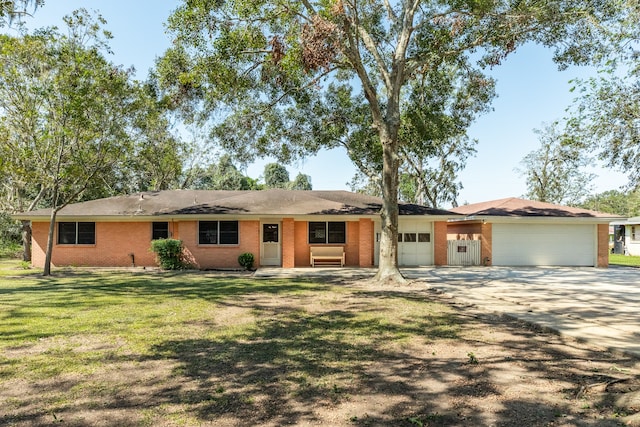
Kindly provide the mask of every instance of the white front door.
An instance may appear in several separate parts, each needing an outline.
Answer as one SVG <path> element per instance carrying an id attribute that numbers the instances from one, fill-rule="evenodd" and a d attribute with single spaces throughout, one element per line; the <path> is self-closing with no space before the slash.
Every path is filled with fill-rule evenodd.
<path id="1" fill-rule="evenodd" d="M 280 227 L 279 223 L 263 223 L 261 233 L 261 257 L 260 264 L 266 266 L 281 266 L 281 258 Z"/>

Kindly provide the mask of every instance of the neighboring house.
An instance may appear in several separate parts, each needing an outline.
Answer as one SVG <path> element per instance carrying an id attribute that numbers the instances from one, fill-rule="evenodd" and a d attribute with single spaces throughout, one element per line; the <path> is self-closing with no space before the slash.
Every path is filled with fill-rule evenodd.
<path id="1" fill-rule="evenodd" d="M 514 198 L 507 198 L 498 200 L 462 206 L 452 209 L 452 211 L 466 216 L 464 220 L 451 220 L 448 225 L 449 255 L 469 251 L 464 246 L 467 240 L 478 241 L 482 253 L 471 264 L 503 266 L 589 266 L 608 267 L 609 242 L 609 222 L 622 219 L 619 216 L 576 208 Z"/>
<path id="2" fill-rule="evenodd" d="M 614 253 L 637 256 L 640 256 L 640 217 L 633 217 L 623 221 L 618 221 L 612 222 L 614 229 Z"/>
<path id="3" fill-rule="evenodd" d="M 182 239 L 187 256 L 195 266 L 202 269 L 238 268 L 238 255 L 247 252 L 254 254 L 257 266 L 309 267 L 312 247 L 342 248 L 346 266 L 369 267 L 378 264 L 381 199 L 344 191 L 293 191 L 273 189 L 261 191 L 227 191 L 181 190 L 139 193 L 134 195 L 113 197 L 69 205 L 57 214 L 52 259 L 53 266 L 157 266 L 154 254 L 150 252 L 151 239 L 168 238 Z M 446 265 L 446 252 L 438 249 L 446 246 L 447 220 L 457 216 L 451 212 L 409 204 L 400 204 L 399 235 L 399 265 Z M 31 220 L 33 232 L 32 263 L 41 268 L 44 264 L 51 210 L 46 209 L 15 215 L 19 219 Z"/>

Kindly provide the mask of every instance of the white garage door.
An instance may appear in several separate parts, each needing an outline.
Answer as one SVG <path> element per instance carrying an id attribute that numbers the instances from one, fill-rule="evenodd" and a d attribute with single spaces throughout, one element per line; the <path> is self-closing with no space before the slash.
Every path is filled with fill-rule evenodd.
<path id="1" fill-rule="evenodd" d="M 594 266 L 596 254 L 596 226 L 592 225 L 526 224 L 492 224 L 492 249 L 493 265 L 500 266 L 531 266 L 538 265 L 561 266 Z"/>
<path id="2" fill-rule="evenodd" d="M 433 265 L 433 227 L 431 222 L 416 220 L 401 220 L 399 222 L 398 262 L 400 266 L 416 266 Z"/>

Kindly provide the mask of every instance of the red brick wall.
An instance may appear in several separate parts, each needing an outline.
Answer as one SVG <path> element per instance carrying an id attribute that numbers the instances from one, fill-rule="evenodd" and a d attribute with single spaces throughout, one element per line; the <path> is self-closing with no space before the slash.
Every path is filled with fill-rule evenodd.
<path id="1" fill-rule="evenodd" d="M 260 221 L 239 221 L 239 245 L 198 245 L 198 221 L 185 221 L 180 223 L 178 238 L 182 240 L 186 251 L 191 261 L 196 267 L 201 269 L 222 268 L 240 268 L 238 261 L 238 256 L 243 253 L 248 252 L 254 254 L 255 264 L 259 263 L 260 245 Z"/>
<path id="2" fill-rule="evenodd" d="M 114 266 L 127 267 L 131 265 L 130 253 L 134 254 L 136 266 L 157 266 L 155 255 L 150 251 L 151 233 L 151 222 L 97 222 L 96 227 L 96 245 L 54 245 L 52 264 L 56 266 Z M 189 260 L 198 268 L 238 268 L 237 256 L 245 252 L 253 253 L 258 263 L 260 258 L 260 221 L 239 221 L 240 242 L 237 246 L 217 246 L 198 245 L 198 221 L 170 222 L 171 237 L 182 240 Z M 368 267 L 373 266 L 374 254 L 374 222 L 369 219 L 346 222 L 347 242 L 344 246 L 346 265 Z M 282 264 L 285 268 L 310 266 L 309 257 L 308 230 L 306 221 L 294 221 L 291 217 L 282 220 Z M 33 222 L 33 266 L 43 267 L 44 263 L 48 229 L 48 222 Z"/>
<path id="3" fill-rule="evenodd" d="M 472 223 L 459 223 L 456 222 L 452 223 L 447 223 L 447 240 L 479 240 L 482 232 L 482 225 L 480 222 Z"/>
<path id="4" fill-rule="evenodd" d="M 96 245 L 54 245 L 52 260 L 53 266 L 109 266 L 126 267 L 131 266 L 131 253 L 135 254 L 135 266 L 157 266 L 155 255 L 150 251 L 151 233 L 151 222 L 96 222 Z M 258 260 L 260 251 L 260 228 L 259 221 L 239 221 L 240 242 L 238 246 L 201 246 L 197 244 L 197 220 L 179 223 L 169 223 L 172 237 L 183 241 L 189 259 L 197 268 L 240 268 L 237 259 L 240 254 L 251 251 Z M 33 265 L 40 267 L 44 265 L 48 228 L 48 223 L 34 222 L 33 227 Z"/>
<path id="5" fill-rule="evenodd" d="M 346 244 L 344 245 L 345 257 L 345 266 L 359 266 L 359 252 L 360 234 L 360 230 L 359 223 L 354 221 L 347 221 L 346 224 Z"/>
<path id="6" fill-rule="evenodd" d="M 292 268 L 296 266 L 296 253 L 299 251 L 297 239 L 297 231 L 296 224 L 293 218 L 284 218 L 282 221 L 282 268 Z"/>
<path id="7" fill-rule="evenodd" d="M 43 268 L 45 260 L 45 254 L 47 242 L 48 227 L 49 223 L 37 222 L 32 222 L 31 226 L 32 228 L 32 264 L 34 267 Z"/>
<path id="8" fill-rule="evenodd" d="M 434 265 L 447 265 L 447 222 L 441 221 L 435 221 L 434 224 Z"/>
<path id="9" fill-rule="evenodd" d="M 609 224 L 598 224 L 597 235 L 598 244 L 597 263 L 597 267 L 606 268 L 609 266 Z"/>
<path id="10" fill-rule="evenodd" d="M 52 266 L 96 266 L 101 267 L 112 266 L 131 267 L 131 253 L 135 254 L 135 266 L 156 266 L 154 254 L 150 252 L 150 247 L 152 227 L 150 222 L 97 222 L 96 227 L 96 245 L 59 245 L 55 243 L 57 239 L 57 227 L 52 256 Z M 46 248 L 49 223 L 35 222 L 32 224 L 33 234 L 33 265 L 39 267 L 44 266 Z"/>
<path id="11" fill-rule="evenodd" d="M 296 221 L 294 226 L 295 228 L 294 234 L 295 252 L 295 258 L 294 263 L 291 267 L 310 267 L 310 246 L 308 242 L 308 226 L 306 221 Z M 283 239 L 283 244 L 287 243 Z"/>
<path id="12" fill-rule="evenodd" d="M 481 264 L 487 266 L 492 266 L 492 223 L 483 223 L 481 229 Z"/>
<path id="13" fill-rule="evenodd" d="M 374 262 L 374 222 L 370 219 L 361 219 L 359 222 L 359 265 L 361 267 L 372 267 Z"/>

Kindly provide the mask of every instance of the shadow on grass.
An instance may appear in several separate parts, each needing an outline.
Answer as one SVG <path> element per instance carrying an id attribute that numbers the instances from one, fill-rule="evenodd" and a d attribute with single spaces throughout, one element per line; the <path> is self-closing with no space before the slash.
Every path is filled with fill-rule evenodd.
<path id="1" fill-rule="evenodd" d="M 310 424 L 367 426 L 552 425 L 560 413 L 575 412 L 575 401 L 555 403 L 531 396 L 503 395 L 504 381 L 544 381 L 566 384 L 573 396 L 582 384 L 608 378 L 575 368 L 576 364 L 598 361 L 622 365 L 626 360 L 586 349 L 572 348 L 558 337 L 540 335 L 538 331 L 504 320 L 504 328 L 513 337 L 488 346 L 485 335 L 474 341 L 473 329 L 485 332 L 475 319 L 443 308 L 434 309 L 423 292 L 370 291 L 336 287 L 330 284 L 301 281 L 214 277 L 205 275 L 117 275 L 77 274 L 65 277 L 2 285 L 1 299 L 14 305 L 16 327 L 33 316 L 25 309 L 34 304 L 73 307 L 69 316 L 96 305 L 124 304 L 133 297 L 149 304 L 172 299 L 198 299 L 252 312 L 255 321 L 239 333 L 196 336 L 185 329 L 185 337 L 164 337 L 142 354 L 106 354 L 102 367 L 108 372 L 119 372 L 123 365 L 134 364 L 131 377 L 96 379 L 95 389 L 81 393 L 77 390 L 92 379 L 92 375 L 68 378 L 61 376 L 40 384 L 7 421 L 27 425 L 45 425 L 53 419 L 40 408 L 56 405 L 38 400 L 44 394 L 63 393 L 81 397 L 57 404 L 58 415 L 67 419 L 92 412 L 96 420 L 132 424 L 167 424 L 252 425 L 291 425 Z M 574 425 L 595 426 L 617 425 L 603 420 L 585 420 Z M 470 364 L 469 351 L 477 351 L 480 364 Z M 173 420 L 174 414 L 190 414 L 187 420 Z M 209 329 L 224 328 L 213 321 L 204 325 Z M 501 401 L 492 409 L 486 402 Z M 22 331 L 34 333 L 26 324 Z"/>
<path id="2" fill-rule="evenodd" d="M 457 337 L 457 327 L 444 333 L 439 325 L 458 323 L 446 313 L 441 314 L 439 318 L 407 321 L 387 319 L 385 311 L 377 310 L 378 315 L 364 314 L 359 310 L 328 310 L 314 314 L 280 308 L 264 317 L 250 335 L 240 340 L 236 339 L 211 340 L 205 339 L 171 340 L 153 347 L 154 359 L 175 361 L 179 364 L 175 373 L 198 385 L 198 390 L 175 394 L 175 390 L 159 397 L 174 404 L 181 404 L 197 395 L 201 400 L 197 406 L 198 419 L 214 422 L 221 417 L 230 416 L 256 426 L 261 423 L 294 424 L 319 420 L 318 408 L 328 411 L 333 407 L 361 394 L 363 390 L 401 396 L 414 395 L 422 391 L 401 378 L 410 371 L 418 371 L 424 362 L 419 358 L 413 358 L 396 349 L 394 344 L 408 337 L 420 337 L 432 339 Z M 386 363 L 398 362 L 396 372 L 387 371 Z M 451 361 L 451 370 L 458 363 Z"/>

